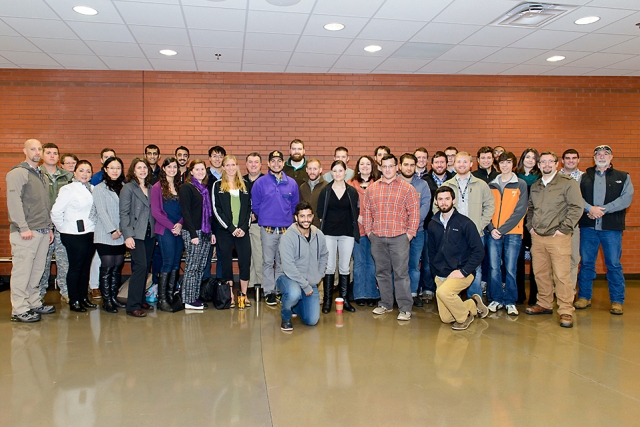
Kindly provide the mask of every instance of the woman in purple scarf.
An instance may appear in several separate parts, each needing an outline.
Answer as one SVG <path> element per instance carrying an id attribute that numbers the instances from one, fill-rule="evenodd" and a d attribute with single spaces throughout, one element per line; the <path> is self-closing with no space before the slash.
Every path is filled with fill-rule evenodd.
<path id="1" fill-rule="evenodd" d="M 216 242 L 215 235 L 212 234 L 212 213 L 211 198 L 207 186 L 207 174 L 206 167 L 203 161 L 195 158 L 190 164 L 188 170 L 188 176 L 185 183 L 179 189 L 179 202 L 183 218 L 183 227 L 181 233 L 186 251 L 185 267 L 182 285 L 182 297 L 185 304 L 185 309 L 201 310 L 205 308 L 204 304 L 199 298 L 202 274 L 205 268 L 210 268 L 211 259 L 207 259 L 210 245 Z"/>

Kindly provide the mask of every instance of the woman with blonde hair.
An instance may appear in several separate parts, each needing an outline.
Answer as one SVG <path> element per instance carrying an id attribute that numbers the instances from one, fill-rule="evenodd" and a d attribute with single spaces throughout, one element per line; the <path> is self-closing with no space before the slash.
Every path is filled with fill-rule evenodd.
<path id="1" fill-rule="evenodd" d="M 222 267 L 222 279 L 233 287 L 232 252 L 234 246 L 238 255 L 240 286 L 237 304 L 240 310 L 250 306 L 250 302 L 246 298 L 247 287 L 250 276 L 251 248 L 249 233 L 249 229 L 251 222 L 251 197 L 247 189 L 238 167 L 236 157 L 232 155 L 226 155 L 222 162 L 223 169 L 221 179 L 214 184 L 212 193 L 214 213 L 218 222 L 217 235 L 219 252 L 218 261 Z M 232 299 L 231 308 L 236 305 L 231 291 Z"/>

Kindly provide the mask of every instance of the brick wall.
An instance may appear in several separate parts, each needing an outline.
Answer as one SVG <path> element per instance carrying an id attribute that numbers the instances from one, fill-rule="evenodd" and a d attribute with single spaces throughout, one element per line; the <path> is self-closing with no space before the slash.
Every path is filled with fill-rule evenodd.
<path id="1" fill-rule="evenodd" d="M 0 166 L 0 186 L 5 193 L 4 177 L 11 166 L 22 160 L 22 144 L 28 137 L 58 143 L 61 152 L 70 151 L 99 165 L 98 154 L 102 147 L 111 146 L 126 162 L 142 153 L 145 144 L 158 144 L 164 156 L 179 145 L 189 146 L 192 157 L 206 158 L 207 148 L 217 144 L 242 157 L 252 150 L 265 154 L 274 149 L 287 150 L 289 141 L 297 137 L 305 141 L 307 156 L 319 157 L 327 168 L 335 146 L 344 145 L 351 149 L 351 166 L 360 154 L 371 154 L 377 145 L 389 145 L 398 154 L 426 145 L 430 152 L 451 145 L 474 153 L 482 145 L 503 145 L 518 155 L 528 146 L 560 152 L 567 148 L 576 148 L 582 155 L 582 169 L 592 164 L 592 148 L 605 142 L 613 147 L 616 167 L 630 172 L 637 185 L 639 169 L 637 155 L 640 132 L 640 77 L 439 76 L 419 75 L 311 75 L 307 74 L 127 72 L 38 70 L 0 70 L 0 155 L 4 160 Z M 623 261 L 626 273 L 640 273 L 640 219 L 636 202 L 629 212 L 624 241 Z M 5 197 L 1 197 L 0 205 L 0 257 L 10 257 Z M 7 264 L 0 264 L 0 274 L 8 274 Z"/>

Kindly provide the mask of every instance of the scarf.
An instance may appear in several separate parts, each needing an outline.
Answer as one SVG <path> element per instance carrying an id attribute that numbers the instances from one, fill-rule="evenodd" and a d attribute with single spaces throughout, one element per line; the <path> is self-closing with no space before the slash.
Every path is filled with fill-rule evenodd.
<path id="1" fill-rule="evenodd" d="M 212 216 L 212 210 L 210 202 L 209 204 L 210 198 L 208 188 L 196 179 L 195 178 L 191 180 L 192 185 L 199 191 L 203 199 L 202 206 L 202 216 L 201 231 L 204 233 L 211 233 L 211 225 L 210 221 Z"/>
<path id="2" fill-rule="evenodd" d="M 92 193 L 92 184 L 91 186 L 90 182 L 83 183 L 75 178 L 74 179 L 73 177 L 72 182 L 77 182 L 82 184 L 82 185 L 86 187 L 89 192 Z"/>

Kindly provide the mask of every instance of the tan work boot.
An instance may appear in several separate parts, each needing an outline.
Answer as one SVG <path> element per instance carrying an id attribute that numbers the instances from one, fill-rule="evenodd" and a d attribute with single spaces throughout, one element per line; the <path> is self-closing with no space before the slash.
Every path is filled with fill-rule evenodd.
<path id="1" fill-rule="evenodd" d="M 574 307 L 577 309 L 584 309 L 591 306 L 591 301 L 590 299 L 588 300 L 584 298 L 578 298 L 578 300 L 574 303 Z"/>
<path id="2" fill-rule="evenodd" d="M 622 315 L 623 313 L 623 305 L 619 303 L 612 303 L 611 306 L 610 313 L 616 315 Z"/>

